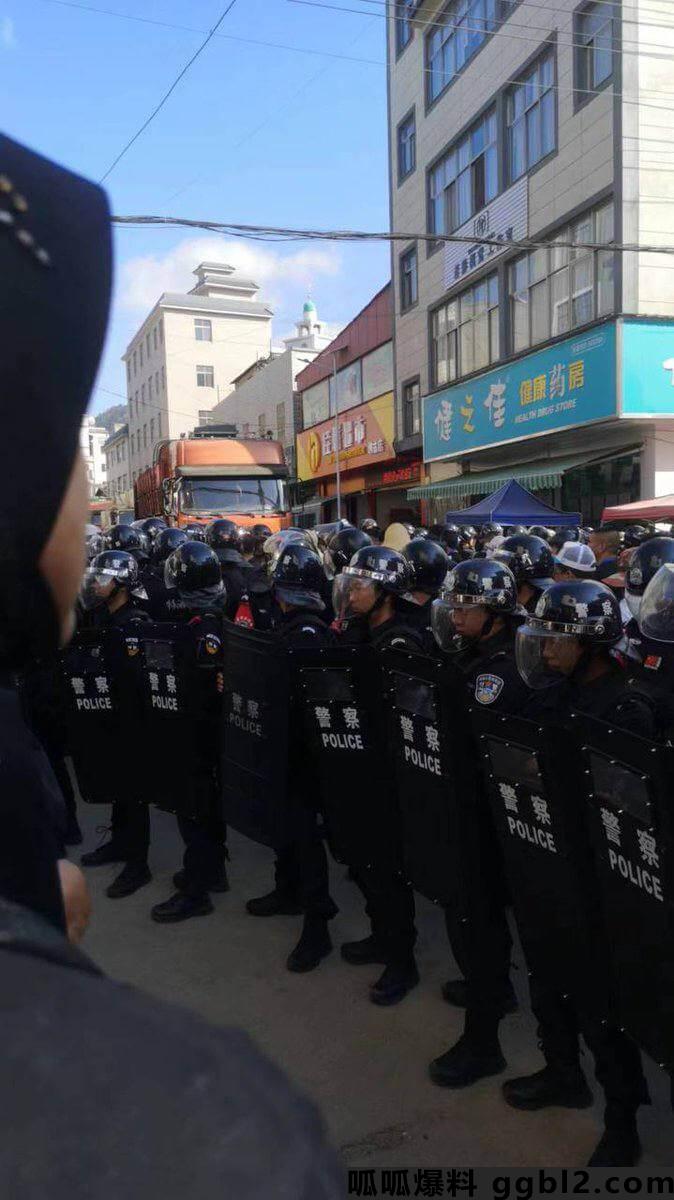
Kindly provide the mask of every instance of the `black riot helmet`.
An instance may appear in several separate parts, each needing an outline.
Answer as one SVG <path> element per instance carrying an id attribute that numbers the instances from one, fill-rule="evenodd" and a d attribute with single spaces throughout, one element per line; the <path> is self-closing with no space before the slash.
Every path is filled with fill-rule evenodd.
<path id="1" fill-rule="evenodd" d="M 639 619 L 641 603 L 647 587 L 655 575 L 665 563 L 674 563 L 674 538 L 666 537 L 655 537 L 644 542 L 636 548 L 625 570 L 625 600 L 633 617 Z"/>
<path id="2" fill-rule="evenodd" d="M 204 543 L 188 540 L 171 553 L 166 560 L 164 578 L 167 587 L 176 589 L 181 593 L 207 592 L 215 597 L 221 595 L 224 591 L 220 564 L 214 551 Z"/>
<path id="3" fill-rule="evenodd" d="M 149 539 L 152 545 L 161 531 L 167 528 L 167 523 L 164 518 L 157 516 L 154 516 L 143 519 L 140 523 L 140 529 Z"/>
<path id="4" fill-rule="evenodd" d="M 333 534 L 329 540 L 325 553 L 324 564 L 326 573 L 329 578 L 333 578 L 341 572 L 350 562 L 356 552 L 364 547 L 373 545 L 371 537 L 363 530 L 350 527 L 345 527 Z"/>
<path id="5" fill-rule="evenodd" d="M 522 556 L 518 555 L 512 550 L 504 550 L 502 544 L 489 555 L 490 559 L 501 563 L 508 567 L 515 579 L 518 590 L 526 580 L 526 561 Z"/>
<path id="6" fill-rule="evenodd" d="M 274 593 L 277 598 L 294 607 L 323 611 L 325 606 L 321 593 L 325 583 L 325 573 L 317 553 L 301 542 L 289 541 L 281 548 L 271 576 L 271 580 Z"/>
<path id="7" fill-rule="evenodd" d="M 187 533 L 189 540 L 192 540 L 204 542 L 206 527 L 203 523 L 192 521 L 180 527 L 182 529 Z"/>
<path id="8" fill-rule="evenodd" d="M 625 549 L 636 548 L 649 538 L 649 532 L 646 527 L 639 525 L 632 525 L 625 528 L 623 535 L 623 544 Z"/>
<path id="9" fill-rule="evenodd" d="M 581 530 L 577 527 L 566 527 L 562 526 L 554 529 L 550 541 L 550 545 L 555 549 L 560 549 L 564 543 L 581 540 Z"/>
<path id="10" fill-rule="evenodd" d="M 381 544 L 385 534 L 374 517 L 366 517 L 360 523 L 360 530 L 368 535 L 371 539 L 373 543 Z"/>
<path id="11" fill-rule="evenodd" d="M 407 597 L 411 583 L 411 565 L 403 555 L 390 547 L 371 545 L 359 549 L 348 564 L 333 582 L 333 606 L 338 619 L 357 617 L 368 617 L 383 604 L 387 596 Z"/>
<path id="12" fill-rule="evenodd" d="M 151 553 L 151 563 L 153 567 L 157 568 L 163 565 L 170 554 L 189 539 L 187 531 L 183 528 L 172 527 L 160 530 L 155 538 Z"/>
<path id="13" fill-rule="evenodd" d="M 87 562 L 91 562 L 97 555 L 104 551 L 105 547 L 105 539 L 103 533 L 97 532 L 86 537 L 86 554 Z"/>
<path id="14" fill-rule="evenodd" d="M 527 616 L 526 623 L 517 631 L 516 654 L 518 670 L 529 687 L 542 688 L 572 677 L 594 649 L 606 650 L 617 643 L 624 634 L 619 602 L 613 591 L 599 581 L 582 580 L 554 583 L 538 599 L 534 613 Z"/>
<path id="15" fill-rule="evenodd" d="M 109 549 L 97 555 L 93 560 L 85 572 L 80 591 L 80 601 L 82 608 L 88 611 L 103 605 L 123 587 L 131 591 L 139 584 L 139 569 L 136 557 L 125 551 Z"/>
<path id="16" fill-rule="evenodd" d="M 500 551 L 512 551 L 520 560 L 516 574 L 518 585 L 529 584 L 537 590 L 543 590 L 553 584 L 554 560 L 550 546 L 541 538 L 526 533 L 509 536 L 500 547 Z"/>
<path id="17" fill-rule="evenodd" d="M 436 542 L 428 538 L 415 537 L 403 550 L 403 554 L 411 566 L 410 588 L 424 592 L 431 596 L 436 596 L 444 581 L 450 566 L 450 562 L 443 548 Z"/>
<path id="18" fill-rule="evenodd" d="M 254 551 L 258 554 L 262 552 L 262 548 L 266 540 L 273 535 L 270 527 L 264 523 L 257 522 L 251 526 L 250 530 L 255 540 Z"/>
<path id="19" fill-rule="evenodd" d="M 639 615 L 639 626 L 644 637 L 660 642 L 674 643 L 674 563 L 666 562 L 660 567 L 647 586 L 642 600 Z"/>
<path id="20" fill-rule="evenodd" d="M 507 565 L 492 558 L 466 560 L 459 563 L 450 570 L 431 609 L 431 627 L 437 642 L 442 649 L 458 648 L 465 643 L 465 639 L 458 640 L 453 614 L 455 610 L 477 607 L 485 610 L 485 619 L 477 640 L 489 635 L 496 617 L 519 615 L 516 581 Z"/>
<path id="21" fill-rule="evenodd" d="M 489 541 L 494 537 L 499 536 L 503 534 L 503 526 L 496 522 L 487 522 L 480 527 L 479 534 L 481 540 L 485 543 Z"/>
<path id="22" fill-rule="evenodd" d="M 428 539 L 431 535 L 427 527 L 421 526 L 416 526 L 413 531 L 413 536 L 412 540 L 421 538 L 422 539 Z"/>
<path id="23" fill-rule="evenodd" d="M 477 537 L 477 530 L 473 525 L 467 524 L 459 527 L 461 534 L 469 541 L 474 541 Z"/>
<path id="24" fill-rule="evenodd" d="M 121 550 L 134 555 L 140 563 L 147 560 L 149 553 L 149 540 L 140 528 L 124 524 L 117 524 L 109 529 L 105 538 L 107 550 Z"/>
<path id="25" fill-rule="evenodd" d="M 208 524 L 205 533 L 205 541 L 214 551 L 227 550 L 233 550 L 240 553 L 241 549 L 243 532 L 240 526 L 230 519 L 216 519 Z"/>
<path id="26" fill-rule="evenodd" d="M 536 536 L 547 542 L 550 540 L 550 531 L 548 528 L 541 525 L 534 525 L 528 528 L 528 533 L 533 536 Z"/>

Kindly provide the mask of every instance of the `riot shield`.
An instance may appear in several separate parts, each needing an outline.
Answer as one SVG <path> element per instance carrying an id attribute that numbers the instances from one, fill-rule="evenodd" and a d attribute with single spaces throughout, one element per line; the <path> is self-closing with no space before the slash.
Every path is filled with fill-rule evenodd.
<path id="1" fill-rule="evenodd" d="M 578 755 L 569 754 L 569 736 L 552 727 L 542 728 L 528 720 L 473 707 L 470 715 L 480 749 L 494 825 L 499 839 L 518 928 L 529 969 L 555 991 L 573 996 L 578 1007 L 592 1016 L 604 1017 L 609 1009 L 608 964 L 605 933 L 599 912 L 599 892 L 585 823 L 582 779 L 578 770 Z"/>
<path id="2" fill-rule="evenodd" d="M 331 852 L 337 861 L 354 865 L 366 865 L 376 856 L 378 862 L 394 853 L 396 814 L 393 788 L 389 776 L 388 757 L 381 722 L 381 686 L 377 652 L 370 646 L 341 646 L 293 652 L 297 705 L 314 768 L 317 788 Z"/>
<path id="3" fill-rule="evenodd" d="M 289 765 L 290 674 L 288 650 L 271 634 L 226 623 L 224 635 L 224 689 L 221 732 L 221 770 L 225 821 L 235 829 L 256 842 L 278 849 L 293 839 L 293 817 L 288 785 Z"/>
<path id="4" fill-rule="evenodd" d="M 210 811 L 217 788 L 216 780 L 219 697 L 215 674 L 222 666 L 222 644 L 220 636 L 191 625 L 165 622 L 146 623 L 136 626 L 126 640 L 137 656 L 137 677 L 142 726 L 148 748 L 145 798 L 159 808 L 189 817 L 197 817 Z"/>
<path id="5" fill-rule="evenodd" d="M 468 851 L 475 846 L 473 824 L 476 814 L 477 760 L 467 719 L 464 680 L 449 664 L 400 650 L 388 649 L 382 653 L 383 693 L 388 725 L 388 753 L 393 754 L 398 801 L 401 815 L 403 848 L 406 875 L 416 890 L 434 902 L 449 906 L 459 895 L 468 896 L 468 881 L 464 876 Z"/>
<path id="6" fill-rule="evenodd" d="M 580 714 L 575 716 L 589 794 L 586 814 L 599 880 L 604 921 L 607 931 L 615 1000 L 612 1021 L 629 1032 L 638 1044 L 671 1073 L 674 1068 L 674 885 L 672 858 L 674 843 L 674 817 L 671 794 L 674 771 L 674 754 L 671 747 L 660 746 Z"/>
<path id="7" fill-rule="evenodd" d="M 127 781 L 119 774 L 120 735 L 133 737 L 137 731 L 138 712 L 136 703 L 135 666 L 132 655 L 127 654 L 124 630 L 119 628 L 80 630 L 63 652 L 62 663 L 69 745 L 82 799 L 89 803 L 112 803 L 128 793 Z"/>

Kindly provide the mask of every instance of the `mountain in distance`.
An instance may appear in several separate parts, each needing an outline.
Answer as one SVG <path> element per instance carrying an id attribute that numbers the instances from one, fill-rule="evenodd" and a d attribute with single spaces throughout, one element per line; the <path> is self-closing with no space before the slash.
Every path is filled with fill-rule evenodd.
<path id="1" fill-rule="evenodd" d="M 125 424 L 127 417 L 127 410 L 125 404 L 116 404 L 96 414 L 95 413 L 96 424 L 106 429 L 109 434 L 113 432 L 115 424 Z"/>

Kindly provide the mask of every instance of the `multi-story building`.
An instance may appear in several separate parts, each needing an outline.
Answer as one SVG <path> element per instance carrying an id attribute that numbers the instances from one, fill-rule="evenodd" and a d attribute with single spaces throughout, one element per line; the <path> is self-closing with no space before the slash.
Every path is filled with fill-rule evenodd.
<path id="1" fill-rule="evenodd" d="M 107 494 L 109 499 L 115 501 L 120 508 L 133 507 L 133 494 L 132 483 L 129 471 L 129 436 L 127 424 L 116 425 L 112 434 L 108 437 L 103 446 L 106 464 Z"/>
<path id="2" fill-rule="evenodd" d="M 371 514 L 385 526 L 392 519 L 414 515 L 406 498 L 406 486 L 419 477 L 421 465 L 420 451 L 398 459 L 394 448 L 393 325 L 391 284 L 387 284 L 296 379 L 302 432 L 297 435 L 297 478 L 307 486 L 298 516 L 327 522 L 337 517 L 337 462 L 339 466 L 340 514 L 355 523 Z"/>
<path id="3" fill-rule="evenodd" d="M 258 299 L 259 285 L 236 274 L 234 268 L 225 264 L 205 262 L 196 267 L 197 284 L 188 294 L 164 293 L 143 322 L 123 356 L 126 363 L 131 484 L 142 470 L 152 464 L 154 447 L 161 439 L 181 437 L 199 424 L 201 412 L 210 410 L 233 389 L 235 378 L 255 360 L 270 354 L 272 309 Z"/>
<path id="4" fill-rule="evenodd" d="M 625 244 L 667 245 L 674 243 L 674 209 L 663 163 L 672 152 L 662 111 L 663 80 L 673 80 L 674 15 L 659 11 L 656 47 L 638 39 L 638 8 L 595 0 L 563 0 L 548 9 L 535 0 L 411 0 L 390 8 L 388 28 L 391 198 L 391 228 L 420 235 L 392 248 L 395 301 L 395 363 L 398 447 L 424 446 L 425 485 L 413 489 L 413 497 L 431 501 L 429 517 L 490 492 L 498 481 L 513 475 L 545 499 L 597 521 L 604 504 L 674 491 L 674 327 L 674 295 L 671 256 L 616 249 Z M 530 250 L 516 244 L 527 239 L 540 244 Z"/>
<path id="5" fill-rule="evenodd" d="M 295 449 L 295 434 L 302 426 L 296 422 L 298 405 L 295 384 L 297 376 L 332 340 L 339 331 L 339 327 L 327 325 L 319 320 L 315 304 L 309 300 L 304 305 L 302 316 L 296 324 L 296 334 L 283 340 L 285 349 L 273 349 L 268 357 L 252 362 L 234 381 L 234 390 L 213 409 L 209 415 L 211 422 L 234 424 L 241 436 L 271 436 L 283 444 L 291 476 L 294 477 Z"/>
<path id="6" fill-rule="evenodd" d="M 107 481 L 105 456 L 103 450 L 108 434 L 105 428 L 96 424 L 95 416 L 84 416 L 80 430 L 80 448 L 85 461 L 89 488 L 89 492 L 91 499 L 99 492 L 105 491 Z"/>

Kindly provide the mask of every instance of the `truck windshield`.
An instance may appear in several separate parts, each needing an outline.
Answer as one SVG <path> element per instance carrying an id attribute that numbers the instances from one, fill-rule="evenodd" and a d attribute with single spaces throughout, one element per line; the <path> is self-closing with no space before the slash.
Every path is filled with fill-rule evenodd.
<path id="1" fill-rule="evenodd" d="M 265 477 L 261 478 L 246 478 L 182 479 L 180 493 L 180 507 L 185 512 L 242 513 L 283 513 L 286 509 L 285 488 L 282 480 Z"/>

